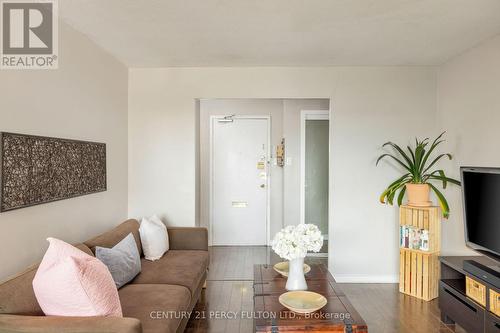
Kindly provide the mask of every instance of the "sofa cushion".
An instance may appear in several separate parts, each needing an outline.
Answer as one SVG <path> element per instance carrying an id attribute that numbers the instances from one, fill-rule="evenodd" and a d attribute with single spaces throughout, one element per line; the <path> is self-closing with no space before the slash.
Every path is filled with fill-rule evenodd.
<path id="1" fill-rule="evenodd" d="M 6 281 L 0 285 L 0 314 L 7 314 L 38 315 L 44 315 L 42 310 L 36 299 L 32 285 L 32 282 L 37 270 L 38 265 L 35 265 L 14 277 Z"/>
<path id="2" fill-rule="evenodd" d="M 138 318 L 142 324 L 143 333 L 175 333 L 181 322 L 182 318 L 181 314 L 188 315 L 189 307 L 191 296 L 189 290 L 185 287 L 174 285 L 152 284 L 128 284 L 119 290 L 119 295 L 124 317 Z"/>
<path id="3" fill-rule="evenodd" d="M 116 287 L 108 268 L 98 259 L 61 240 L 48 237 L 49 247 L 45 254 L 33 280 L 33 288 L 39 304 L 45 314 L 53 316 L 110 316 L 123 317 Z"/>
<path id="4" fill-rule="evenodd" d="M 98 246 L 96 248 L 96 257 L 106 265 L 110 272 L 118 289 L 132 280 L 141 270 L 141 265 L 140 256 L 132 233 L 131 233 L 111 249 Z"/>
<path id="5" fill-rule="evenodd" d="M 142 329 L 141 322 L 135 318 L 107 317 L 84 317 L 50 316 L 40 316 L 10 315 L 2 314 L 0 317 L 0 332 L 5 333 L 98 333 L 142 333 Z"/>
<path id="6" fill-rule="evenodd" d="M 84 242 L 84 244 L 90 248 L 94 254 L 96 245 L 97 246 L 109 248 L 112 248 L 128 235 L 130 233 L 132 233 L 136 242 L 138 249 L 140 255 L 142 255 L 142 247 L 140 239 L 139 230 L 139 222 L 133 218 L 122 223 L 116 227 L 102 234 Z"/>
<path id="7" fill-rule="evenodd" d="M 160 259 L 163 255 L 163 254 L 169 250 L 169 240 L 166 225 L 155 215 L 149 218 L 143 218 L 141 222 L 139 230 L 141 241 L 143 247 L 144 257 L 148 260 L 154 261 Z"/>
<path id="8" fill-rule="evenodd" d="M 141 260 L 142 270 L 140 274 L 131 282 L 135 284 L 168 284 L 184 286 L 188 288 L 193 295 L 208 267 L 208 251 L 188 250 L 170 250 L 160 259 L 154 262 L 143 259 Z"/>
<path id="9" fill-rule="evenodd" d="M 44 315 L 44 314 L 35 296 L 32 284 L 33 280 L 38 268 L 38 264 L 32 266 L 23 272 L 11 278 L 0 284 L 0 314 L 40 315 Z M 76 244 L 75 247 L 90 255 L 93 255 L 90 249 L 85 244 Z"/>

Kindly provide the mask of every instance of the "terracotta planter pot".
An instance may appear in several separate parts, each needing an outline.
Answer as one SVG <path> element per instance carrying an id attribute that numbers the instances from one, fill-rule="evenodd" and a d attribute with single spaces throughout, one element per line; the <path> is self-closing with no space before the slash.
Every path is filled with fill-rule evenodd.
<path id="1" fill-rule="evenodd" d="M 423 207 L 432 205 L 432 202 L 430 200 L 430 186 L 427 184 L 417 184 L 407 183 L 406 186 L 406 191 L 408 198 L 408 205 L 412 206 L 416 206 Z"/>

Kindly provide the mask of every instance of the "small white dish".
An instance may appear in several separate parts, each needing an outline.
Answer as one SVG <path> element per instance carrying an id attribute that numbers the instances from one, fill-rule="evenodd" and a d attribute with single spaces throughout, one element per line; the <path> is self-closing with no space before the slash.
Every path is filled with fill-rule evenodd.
<path id="1" fill-rule="evenodd" d="M 327 299 L 322 295 L 314 292 L 308 291 L 291 291 L 283 294 L 279 296 L 279 300 L 280 304 L 292 311 L 301 314 L 306 314 L 314 312 L 324 307 L 327 303 Z"/>

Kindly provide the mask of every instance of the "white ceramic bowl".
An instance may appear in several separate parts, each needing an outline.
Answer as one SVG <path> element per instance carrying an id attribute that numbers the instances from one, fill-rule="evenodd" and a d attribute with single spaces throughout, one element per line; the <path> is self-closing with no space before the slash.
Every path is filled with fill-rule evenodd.
<path id="1" fill-rule="evenodd" d="M 280 295 L 279 300 L 280 304 L 284 306 L 290 310 L 294 312 L 302 314 L 306 314 L 311 313 L 320 309 L 324 307 L 327 303 L 327 299 L 322 295 L 314 292 L 308 291 L 291 291 Z"/>

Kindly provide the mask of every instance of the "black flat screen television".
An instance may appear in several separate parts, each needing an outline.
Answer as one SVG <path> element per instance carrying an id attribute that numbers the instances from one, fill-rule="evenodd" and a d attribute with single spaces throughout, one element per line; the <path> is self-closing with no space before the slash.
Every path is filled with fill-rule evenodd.
<path id="1" fill-rule="evenodd" d="M 481 253 L 497 260 L 500 260 L 500 168 L 461 167 L 462 192 L 465 227 L 465 238 L 467 246 Z"/>

